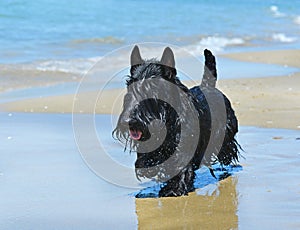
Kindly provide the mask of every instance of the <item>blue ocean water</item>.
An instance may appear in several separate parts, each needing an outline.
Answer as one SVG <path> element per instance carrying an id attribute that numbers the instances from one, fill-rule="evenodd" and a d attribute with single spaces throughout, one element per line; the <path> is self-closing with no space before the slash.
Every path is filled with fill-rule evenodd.
<path id="1" fill-rule="evenodd" d="M 220 50 L 225 50 L 232 46 L 236 47 L 290 45 L 299 47 L 300 33 L 300 1 L 261 0 L 244 0 L 240 1 L 230 0 L 219 1 L 215 0 L 189 0 L 183 1 L 177 0 L 171 1 L 145 0 L 141 1 L 133 0 L 77 0 L 73 1 L 63 0 L 58 1 L 48 0 L 2 0 L 0 4 L 0 63 L 14 63 L 31 62 L 39 60 L 66 60 L 80 58 L 87 58 L 101 56 L 108 52 L 121 46 L 138 42 L 150 41 L 163 42 L 183 46 L 189 45 L 202 46 L 212 46 Z"/>
<path id="2" fill-rule="evenodd" d="M 104 56 L 108 64 L 100 65 L 88 89 L 93 90 L 96 86 L 114 88 L 124 87 L 124 77 L 129 72 L 123 68 L 128 68 L 129 62 L 128 57 L 134 43 L 153 42 L 164 43 L 157 46 L 147 45 L 141 48 L 143 57 L 149 58 L 161 55 L 162 49 L 167 45 L 180 48 L 174 51 L 177 63 L 181 60 L 185 60 L 185 67 L 197 72 L 188 79 L 182 75 L 178 76 L 183 80 L 192 79 L 198 82 L 203 70 L 202 61 L 203 49 L 207 48 L 211 49 L 217 58 L 220 79 L 232 78 L 251 77 L 284 76 L 299 70 L 285 66 L 238 62 L 220 57 L 219 54 L 228 52 L 243 51 L 281 49 L 300 49 L 300 1 L 262 0 L 226 0 L 222 1 L 212 0 L 189 0 L 183 1 L 175 0 L 171 1 L 145 0 L 76 0 L 72 1 L 64 0 L 57 1 L 51 0 L 2 0 L 0 4 L 0 65 L 1 73 L 0 84 L 6 93 L 1 95 L 1 102 L 37 96 L 45 96 L 69 93 L 76 93 L 77 83 L 66 83 L 62 86 L 44 86 L 53 84 L 52 75 L 62 82 L 76 81 L 87 74 Z M 182 56 L 177 51 L 181 49 L 194 56 L 199 62 L 191 65 L 190 60 Z M 112 75 L 107 73 L 112 66 L 115 71 L 124 71 L 111 82 Z M 128 51 L 117 56 L 106 59 L 113 52 L 124 48 Z M 32 89 L 36 85 L 44 87 Z M 33 80 L 35 84 L 27 83 Z"/>

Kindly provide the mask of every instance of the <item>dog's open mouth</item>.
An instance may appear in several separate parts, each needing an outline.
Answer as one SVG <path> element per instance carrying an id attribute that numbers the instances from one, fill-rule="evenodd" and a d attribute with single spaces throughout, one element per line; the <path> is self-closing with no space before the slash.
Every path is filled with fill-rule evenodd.
<path id="1" fill-rule="evenodd" d="M 142 136 L 142 132 L 138 130 L 136 130 L 130 129 L 129 132 L 131 139 L 136 140 L 140 140 Z"/>

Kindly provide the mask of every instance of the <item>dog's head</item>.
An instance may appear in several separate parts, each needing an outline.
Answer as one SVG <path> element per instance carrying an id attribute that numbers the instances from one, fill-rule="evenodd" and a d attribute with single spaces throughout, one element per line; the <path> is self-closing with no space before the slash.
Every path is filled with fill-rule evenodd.
<path id="1" fill-rule="evenodd" d="M 127 81 L 127 92 L 124 97 L 123 106 L 123 110 L 119 118 L 116 129 L 112 132 L 114 136 L 132 150 L 137 151 L 136 169 L 143 168 L 148 168 L 159 165 L 170 157 L 174 152 L 180 139 L 181 121 L 178 111 L 188 111 L 188 103 L 182 103 L 183 94 L 187 94 L 188 90 L 179 80 L 176 76 L 176 72 L 174 55 L 171 49 L 166 47 L 160 60 L 155 59 L 145 60 L 141 57 L 139 49 L 136 45 L 131 54 L 131 62 L 130 75 Z M 159 173 L 159 168 L 143 171 L 137 170 L 137 176 L 153 177 Z"/>
<path id="2" fill-rule="evenodd" d="M 164 100 L 168 97 L 178 97 L 178 92 L 174 92 L 172 85 L 179 81 L 176 76 L 175 62 L 173 53 L 171 49 L 167 47 L 164 51 L 161 60 L 154 59 L 146 60 L 142 59 L 140 53 L 139 49 L 136 45 L 131 54 L 131 63 L 130 74 L 127 81 L 127 92 L 124 98 L 123 105 L 123 110 L 119 118 L 117 126 L 114 132 L 115 137 L 123 142 L 130 143 L 132 147 L 136 147 L 139 142 L 148 140 L 151 136 L 149 128 L 150 124 L 155 120 L 156 120 L 155 124 L 159 126 L 159 121 L 165 124 L 167 118 L 173 114 L 168 103 Z M 170 84 L 164 84 L 167 80 Z"/>

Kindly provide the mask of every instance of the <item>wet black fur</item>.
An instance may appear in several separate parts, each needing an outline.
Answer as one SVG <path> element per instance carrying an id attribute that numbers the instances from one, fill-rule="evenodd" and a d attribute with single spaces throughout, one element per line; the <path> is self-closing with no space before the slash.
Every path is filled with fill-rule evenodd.
<path id="1" fill-rule="evenodd" d="M 195 171 L 202 165 L 209 167 L 213 176 L 214 174 L 211 165 L 217 163 L 224 165 L 229 165 L 238 161 L 239 146 L 234 137 L 238 131 L 238 122 L 230 102 L 227 97 L 215 88 L 217 78 L 217 74 L 215 58 L 209 50 L 204 50 L 205 62 L 204 74 L 201 85 L 189 89 L 178 80 L 173 53 L 170 48 L 166 48 L 160 61 L 155 59 L 147 60 L 142 60 L 138 47 L 136 46 L 133 51 L 131 57 L 131 64 L 130 75 L 127 81 L 127 93 L 124 98 L 123 110 L 119 118 L 117 126 L 113 133 L 114 137 L 125 144 L 129 149 L 137 152 L 137 158 L 135 165 L 137 178 L 145 177 L 148 178 L 155 178 L 159 181 L 167 181 L 159 192 L 159 196 L 178 196 L 185 195 L 194 190 Z M 193 121 L 185 119 L 193 107 L 197 109 L 198 122 L 200 123 L 200 134 L 196 150 L 191 149 L 193 156 L 191 160 L 182 168 L 181 162 L 185 155 L 178 157 L 166 167 L 154 167 L 163 163 L 173 155 L 176 149 L 180 149 L 179 143 L 182 138 L 190 138 L 182 135 L 194 136 L 199 130 L 195 130 Z M 211 137 L 212 116 L 208 102 L 205 95 L 224 98 L 227 116 L 226 125 L 216 119 L 218 118 L 213 118 L 217 128 L 217 132 Z M 166 132 L 165 138 L 157 148 L 143 154 L 140 148 L 140 143 L 148 140 L 157 136 L 159 141 L 159 136 L 165 126 Z M 218 130 L 224 130 L 225 136 L 222 146 L 219 152 L 205 152 L 210 138 L 218 138 Z M 165 80 L 175 85 L 178 90 L 174 90 L 172 87 L 161 90 L 161 85 L 155 81 L 146 82 L 145 79 L 155 79 L 159 80 Z M 170 100 L 180 103 L 180 107 L 184 116 L 181 120 L 173 107 L 167 101 Z M 130 138 L 129 129 L 142 131 L 142 136 L 139 141 L 135 141 Z M 185 134 L 181 133 L 181 125 L 183 121 L 188 125 L 189 133 Z M 169 169 L 175 169 L 177 166 L 179 173 L 171 178 Z M 156 120 L 155 130 L 150 130 L 149 125 L 154 120 Z M 136 97 L 149 98 L 150 99 L 140 101 L 137 105 Z M 183 93 L 188 100 L 182 103 Z M 166 100 L 161 100 L 161 98 L 166 98 Z"/>

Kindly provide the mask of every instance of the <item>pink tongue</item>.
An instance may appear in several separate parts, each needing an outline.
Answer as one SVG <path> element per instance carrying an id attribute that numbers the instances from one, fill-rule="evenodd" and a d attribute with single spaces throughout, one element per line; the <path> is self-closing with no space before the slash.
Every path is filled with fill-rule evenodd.
<path id="1" fill-rule="evenodd" d="M 141 138 L 142 134 L 142 132 L 137 130 L 130 130 L 130 137 L 134 140 L 139 140 Z"/>

